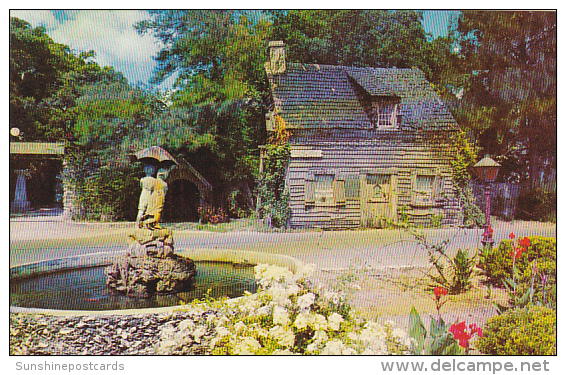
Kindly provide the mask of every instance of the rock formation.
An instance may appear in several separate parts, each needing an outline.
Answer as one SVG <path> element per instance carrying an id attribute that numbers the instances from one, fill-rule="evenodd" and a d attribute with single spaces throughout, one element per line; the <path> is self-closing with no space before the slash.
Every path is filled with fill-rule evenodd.
<path id="1" fill-rule="evenodd" d="M 194 262 L 190 259 L 174 254 L 172 232 L 166 229 L 135 229 L 129 236 L 131 242 L 125 256 L 106 268 L 107 282 L 108 288 L 112 291 L 140 298 L 146 298 L 156 294 L 168 294 L 180 292 L 189 288 L 193 278 L 197 274 Z"/>

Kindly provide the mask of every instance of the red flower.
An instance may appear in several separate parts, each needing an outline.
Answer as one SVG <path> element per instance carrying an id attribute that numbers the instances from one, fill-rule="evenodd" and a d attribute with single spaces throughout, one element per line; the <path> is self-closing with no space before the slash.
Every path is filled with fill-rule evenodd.
<path id="1" fill-rule="evenodd" d="M 525 249 L 520 247 L 515 251 L 511 251 L 509 255 L 512 258 L 518 259 L 520 258 L 522 254 L 525 250 Z"/>
<path id="2" fill-rule="evenodd" d="M 494 232 L 491 226 L 488 227 L 488 232 L 490 236 L 493 235 L 493 231 Z"/>
<path id="3" fill-rule="evenodd" d="M 515 236 L 513 232 L 512 231 L 509 235 L 510 240 L 511 239 L 515 239 Z"/>
<path id="4" fill-rule="evenodd" d="M 481 327 L 477 327 L 476 324 L 470 324 L 471 333 L 472 335 L 477 333 L 479 337 L 483 337 L 483 331 Z"/>
<path id="5" fill-rule="evenodd" d="M 459 345 L 464 348 L 467 348 L 469 343 L 470 338 L 476 333 L 479 337 L 483 337 L 483 330 L 479 327 L 472 323 L 469 327 L 469 331 L 464 320 L 464 322 L 461 322 L 453 324 L 452 325 L 449 330 L 454 336 L 455 339 L 459 341 Z"/>
<path id="6" fill-rule="evenodd" d="M 525 248 L 529 247 L 531 244 L 531 242 L 529 238 L 528 237 L 524 237 L 518 241 L 518 245 Z"/>
<path id="7" fill-rule="evenodd" d="M 441 287 L 435 287 L 434 289 L 434 293 L 437 299 L 440 299 L 442 295 L 447 295 L 447 291 Z"/>

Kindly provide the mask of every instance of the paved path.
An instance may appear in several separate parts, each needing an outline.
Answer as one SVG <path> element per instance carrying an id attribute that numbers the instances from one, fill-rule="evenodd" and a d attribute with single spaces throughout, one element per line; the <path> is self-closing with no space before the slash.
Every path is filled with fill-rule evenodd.
<path id="1" fill-rule="evenodd" d="M 323 269 L 342 269 L 354 266 L 367 266 L 378 269 L 392 267 L 420 266 L 428 264 L 426 250 L 418 245 L 411 236 L 402 230 L 315 231 L 284 233 L 266 233 L 250 231 L 236 231 L 221 233 L 191 230 L 175 231 L 175 248 L 208 248 L 212 251 L 216 248 L 231 248 L 280 253 L 290 255 Z M 48 211 L 44 214 L 38 213 L 10 218 L 10 266 L 42 260 L 101 251 L 119 251 L 125 249 L 125 233 L 132 227 L 134 223 L 92 223 L 76 222 L 64 220 L 60 211 Z M 435 243 L 451 238 L 448 248 L 449 252 L 454 252 L 460 249 L 476 249 L 481 246 L 481 229 L 423 229 L 430 242 Z M 496 243 L 505 238 L 512 232 L 519 237 L 536 235 L 556 237 L 556 226 L 552 224 L 529 222 L 510 222 L 494 221 L 493 226 Z"/>
<path id="2" fill-rule="evenodd" d="M 353 275 L 359 290 L 353 295 L 352 304 L 368 315 L 384 320 L 392 320 L 400 326 L 408 325 L 407 312 L 415 305 L 419 312 L 430 314 L 434 312 L 433 304 L 427 292 L 423 293 L 404 284 L 407 278 L 422 277 L 422 269 L 414 266 L 425 266 L 429 263 L 426 250 L 418 245 L 410 235 L 401 230 L 306 231 L 287 233 L 267 233 L 252 231 L 234 231 L 223 233 L 189 230 L 175 230 L 175 248 L 234 249 L 277 253 L 289 255 L 316 266 L 319 280 L 334 286 L 347 274 Z M 105 251 L 121 251 L 125 249 L 126 232 L 133 227 L 133 223 L 82 223 L 65 221 L 57 211 L 42 215 L 38 214 L 10 218 L 10 267 L 46 259 L 51 259 Z M 489 300 L 484 299 L 485 291 L 480 286 L 444 306 L 443 317 L 452 321 L 463 318 L 482 326 L 495 311 Z M 439 242 L 449 238 L 448 252 L 454 254 L 459 248 L 474 250 L 481 246 L 481 230 L 459 229 L 424 229 L 430 243 Z M 496 243 L 505 238 L 512 232 L 519 237 L 538 235 L 556 237 L 556 225 L 527 222 L 506 222 L 496 221 L 492 224 Z M 498 302 L 505 302 L 506 297 L 500 293 Z"/>

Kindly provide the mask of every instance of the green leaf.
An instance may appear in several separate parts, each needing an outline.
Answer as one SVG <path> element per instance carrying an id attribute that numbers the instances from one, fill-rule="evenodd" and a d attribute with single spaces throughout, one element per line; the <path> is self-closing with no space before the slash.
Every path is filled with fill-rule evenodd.
<path id="1" fill-rule="evenodd" d="M 459 345 L 455 339 L 454 338 L 454 343 L 451 344 L 447 346 L 441 354 L 442 355 L 458 355 L 462 353 L 462 349 Z"/>
<path id="2" fill-rule="evenodd" d="M 439 322 L 436 318 L 431 318 L 430 328 L 429 331 L 429 335 L 432 337 L 439 337 L 446 333 L 446 325 L 444 321 L 443 321 L 441 317 Z"/>
<path id="3" fill-rule="evenodd" d="M 452 334 L 448 332 L 439 337 L 435 338 L 432 344 L 430 349 L 430 353 L 426 354 L 437 355 L 441 355 L 451 346 L 457 343 Z"/>
<path id="4" fill-rule="evenodd" d="M 408 326 L 409 336 L 414 339 L 418 342 L 418 346 L 415 348 L 413 343 L 412 346 L 412 350 L 414 354 L 420 354 L 423 348 L 425 339 L 427 335 L 427 332 L 417 311 L 414 306 L 413 306 L 409 316 L 409 324 Z"/>

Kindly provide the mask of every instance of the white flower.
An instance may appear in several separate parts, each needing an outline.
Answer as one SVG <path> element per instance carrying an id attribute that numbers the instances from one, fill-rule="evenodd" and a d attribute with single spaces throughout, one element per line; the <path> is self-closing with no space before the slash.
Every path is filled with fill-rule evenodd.
<path id="1" fill-rule="evenodd" d="M 352 348 L 347 348 L 343 349 L 341 354 L 344 355 L 356 355 L 358 354 L 357 351 Z"/>
<path id="2" fill-rule="evenodd" d="M 328 336 L 325 330 L 317 330 L 314 335 L 313 338 L 313 343 L 315 343 L 317 345 L 321 344 L 327 341 L 329 337 Z"/>
<path id="3" fill-rule="evenodd" d="M 272 297 L 273 302 L 277 304 L 282 306 L 286 306 L 290 305 L 290 300 L 288 299 L 288 295 L 289 295 L 287 291 L 284 287 L 279 284 L 274 284 L 267 290 L 267 294 Z"/>
<path id="4" fill-rule="evenodd" d="M 341 355 L 342 351 L 346 349 L 346 347 L 343 342 L 337 339 L 327 342 L 326 345 L 321 352 L 321 355 Z"/>
<path id="5" fill-rule="evenodd" d="M 256 310 L 256 315 L 261 316 L 268 315 L 270 313 L 270 309 L 269 306 L 264 306 Z"/>
<path id="6" fill-rule="evenodd" d="M 293 273 L 289 269 L 282 267 L 272 265 L 260 264 L 254 267 L 255 273 L 255 277 L 259 280 L 259 284 L 264 287 L 268 287 L 270 285 L 274 282 L 283 282 L 288 279 L 293 279 Z"/>
<path id="7" fill-rule="evenodd" d="M 287 311 L 284 307 L 276 306 L 275 305 L 273 312 L 273 324 L 287 326 L 290 322 L 289 314 Z"/>
<path id="8" fill-rule="evenodd" d="M 314 352 L 318 350 L 318 344 L 315 342 L 313 342 L 307 346 L 306 349 L 307 352 Z"/>
<path id="9" fill-rule="evenodd" d="M 344 320 L 342 316 L 340 314 L 336 313 L 333 313 L 329 316 L 328 321 L 328 327 L 333 330 L 336 331 L 338 331 L 340 329 L 340 325 Z"/>
<path id="10" fill-rule="evenodd" d="M 283 349 L 285 350 L 279 349 L 277 349 L 273 351 L 272 355 L 294 355 L 296 354 L 292 352 L 288 349 Z"/>
<path id="11" fill-rule="evenodd" d="M 299 293 L 300 289 L 300 287 L 295 283 L 293 283 L 287 286 L 287 291 L 288 295 L 295 295 Z"/>
<path id="12" fill-rule="evenodd" d="M 269 336 L 274 338 L 280 345 L 288 347 L 294 347 L 295 337 L 293 332 L 285 329 L 280 325 L 274 327 L 269 330 Z"/>
<path id="13" fill-rule="evenodd" d="M 324 299 L 334 303 L 338 303 L 340 300 L 340 296 L 338 293 L 329 291 L 325 291 L 323 294 L 323 297 Z"/>
<path id="14" fill-rule="evenodd" d="M 240 331 L 245 331 L 246 327 L 246 326 L 241 320 L 234 325 L 234 329 L 237 334 Z"/>
<path id="15" fill-rule="evenodd" d="M 297 316 L 294 323 L 295 327 L 299 329 L 300 330 L 306 328 L 311 320 L 311 318 L 310 314 L 302 312 L 300 312 Z"/>
<path id="16" fill-rule="evenodd" d="M 326 330 L 327 328 L 327 323 L 326 319 L 323 315 L 319 314 L 315 314 L 310 325 L 315 330 Z"/>
<path id="17" fill-rule="evenodd" d="M 299 297 L 297 301 L 297 305 L 302 309 L 309 309 L 310 307 L 314 302 L 316 297 L 314 293 L 308 293 Z"/>
<path id="18" fill-rule="evenodd" d="M 220 338 L 231 334 L 229 330 L 226 328 L 222 326 L 219 326 L 215 328 L 218 338 L 219 336 Z"/>
<path id="19" fill-rule="evenodd" d="M 357 333 L 353 332 L 349 332 L 348 331 L 347 336 L 350 340 L 357 341 L 359 340 L 359 335 Z"/>
<path id="20" fill-rule="evenodd" d="M 251 337 L 243 337 L 240 342 L 237 343 L 234 348 L 234 354 L 245 355 L 255 354 L 253 353 L 262 347 L 260 344 L 255 338 Z"/>

